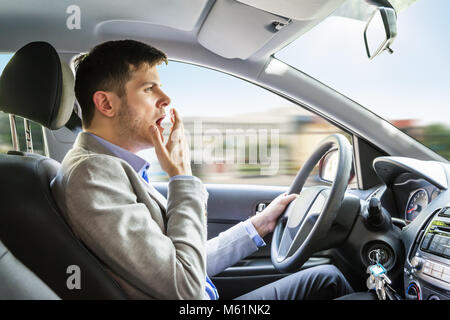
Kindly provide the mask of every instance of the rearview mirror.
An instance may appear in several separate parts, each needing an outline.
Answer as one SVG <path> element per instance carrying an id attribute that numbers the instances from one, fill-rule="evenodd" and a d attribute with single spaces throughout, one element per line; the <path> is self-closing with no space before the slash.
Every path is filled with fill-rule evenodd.
<path id="1" fill-rule="evenodd" d="M 336 149 L 333 149 L 327 153 L 323 156 L 319 163 L 319 177 L 323 180 L 329 182 L 333 182 L 336 176 L 336 174 L 338 166 L 338 153 Z"/>
<path id="2" fill-rule="evenodd" d="M 318 166 L 319 172 L 319 178 L 323 181 L 329 183 L 333 183 L 335 179 L 338 167 L 339 158 L 339 154 L 337 149 L 332 149 L 323 156 L 319 162 Z M 355 175 L 353 163 L 352 162 L 352 167 L 349 180 L 350 185 L 355 177 Z"/>
<path id="3" fill-rule="evenodd" d="M 378 7 L 368 21 L 364 33 L 364 38 L 366 50 L 369 59 L 372 59 L 387 49 L 389 53 L 393 53 L 393 50 L 389 47 L 393 41 L 397 34 L 397 17 L 396 12 L 393 8 L 383 7 Z"/>

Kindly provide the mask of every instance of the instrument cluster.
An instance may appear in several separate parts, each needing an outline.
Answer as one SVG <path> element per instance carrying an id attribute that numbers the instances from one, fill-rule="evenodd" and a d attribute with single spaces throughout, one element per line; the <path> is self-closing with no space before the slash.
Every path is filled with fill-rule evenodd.
<path id="1" fill-rule="evenodd" d="M 413 221 L 441 192 L 440 189 L 421 178 L 414 177 L 411 173 L 407 173 L 399 176 L 393 185 L 393 191 L 399 215 L 397 218 L 401 218 L 409 222 Z"/>

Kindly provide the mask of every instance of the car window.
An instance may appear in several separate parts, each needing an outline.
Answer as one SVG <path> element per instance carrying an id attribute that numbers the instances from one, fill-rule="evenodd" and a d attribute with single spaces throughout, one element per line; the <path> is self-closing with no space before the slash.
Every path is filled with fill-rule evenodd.
<path id="1" fill-rule="evenodd" d="M 299 106 L 271 92 L 235 77 L 213 70 L 179 62 L 170 61 L 168 65 L 158 66 L 163 91 L 171 98 L 171 107 L 176 108 L 182 116 L 191 150 L 192 166 L 193 173 L 207 183 L 280 185 L 289 186 L 298 170 L 323 138 L 332 133 L 345 133 L 337 127 Z M 167 181 L 168 177 L 157 164 L 157 159 L 153 149 L 148 149 L 138 153 L 151 163 L 150 175 L 152 180 Z M 167 140 L 170 124 L 167 116 L 162 125 L 166 128 L 164 134 Z M 318 170 L 314 171 L 316 179 Z"/>
<path id="2" fill-rule="evenodd" d="M 0 152 L 5 153 L 10 150 L 13 150 L 12 138 L 11 137 L 10 124 L 9 115 L 4 113 L 0 113 Z M 43 136 L 42 126 L 31 121 L 30 122 L 30 127 L 33 145 L 33 152 L 38 154 L 45 155 L 45 152 Z M 19 141 L 19 150 L 22 151 L 27 152 L 27 150 L 23 118 L 16 116 L 15 121 L 17 134 Z"/>
<path id="3" fill-rule="evenodd" d="M 9 115 L 0 111 L 0 152 L 5 153 L 10 150 L 13 150 L 13 146 L 12 142 L 10 124 Z M 33 152 L 44 155 L 44 146 L 43 137 L 42 126 L 31 121 L 30 122 L 30 126 L 32 138 L 33 146 Z M 27 151 L 24 127 L 24 122 L 22 117 L 15 116 L 15 121 L 17 134 L 19 141 L 19 149 L 26 152 Z M 0 53 L 0 75 L 7 64 L 13 55 L 12 53 Z"/>
<path id="4" fill-rule="evenodd" d="M 276 58 L 296 68 L 336 90 L 370 110 L 445 158 L 450 160 L 450 71 L 448 31 L 450 24 L 447 14 L 450 9 L 450 0 L 401 0 L 391 1 L 398 13 L 397 26 L 398 34 L 391 46 L 393 53 L 384 52 L 372 60 L 367 59 L 363 38 L 366 22 L 375 8 L 366 1 L 348 0 L 330 16 L 311 30 L 294 41 L 275 54 Z"/>
<path id="5" fill-rule="evenodd" d="M 0 111 L 0 152 L 5 154 L 8 150 L 12 150 L 12 143 L 10 127 L 9 122 L 9 118 L 8 114 L 6 114 Z M 0 53 L 0 75 L 4 68 L 11 58 L 13 54 L 9 53 Z"/>

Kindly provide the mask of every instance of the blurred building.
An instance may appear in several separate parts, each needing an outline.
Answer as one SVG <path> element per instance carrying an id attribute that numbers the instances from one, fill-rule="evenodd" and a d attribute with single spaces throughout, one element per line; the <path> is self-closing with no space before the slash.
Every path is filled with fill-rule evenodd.
<path id="1" fill-rule="evenodd" d="M 426 127 L 422 126 L 420 126 L 419 120 L 415 119 L 399 119 L 395 120 L 391 120 L 390 123 L 394 125 L 396 127 L 410 136 L 420 141 L 423 141 L 424 136 Z"/>
<path id="2" fill-rule="evenodd" d="M 183 122 L 190 144 L 193 173 L 208 182 L 227 183 L 233 183 L 245 178 L 246 183 L 269 184 L 288 184 L 297 171 L 323 138 L 332 133 L 339 132 L 337 128 L 311 113 L 299 107 L 279 107 L 264 112 L 248 113 L 225 117 L 184 117 Z M 170 127 L 169 123 L 163 123 L 163 126 Z M 170 130 L 165 130 L 166 138 Z"/>

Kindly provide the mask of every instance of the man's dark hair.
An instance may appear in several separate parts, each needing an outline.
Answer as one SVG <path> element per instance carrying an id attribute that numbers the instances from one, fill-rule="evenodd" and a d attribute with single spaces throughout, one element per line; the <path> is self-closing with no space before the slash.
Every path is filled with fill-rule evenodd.
<path id="1" fill-rule="evenodd" d="M 74 61 L 76 73 L 75 88 L 75 94 L 81 108 L 83 125 L 86 128 L 90 126 L 94 115 L 95 107 L 92 96 L 98 90 L 115 92 L 120 97 L 125 96 L 125 85 L 131 77 L 133 71 L 139 69 L 143 64 L 147 64 L 151 67 L 158 65 L 163 62 L 167 63 L 167 58 L 166 54 L 159 50 L 144 43 L 132 40 L 118 40 L 105 42 L 95 47 L 88 53 L 78 56 Z"/>

